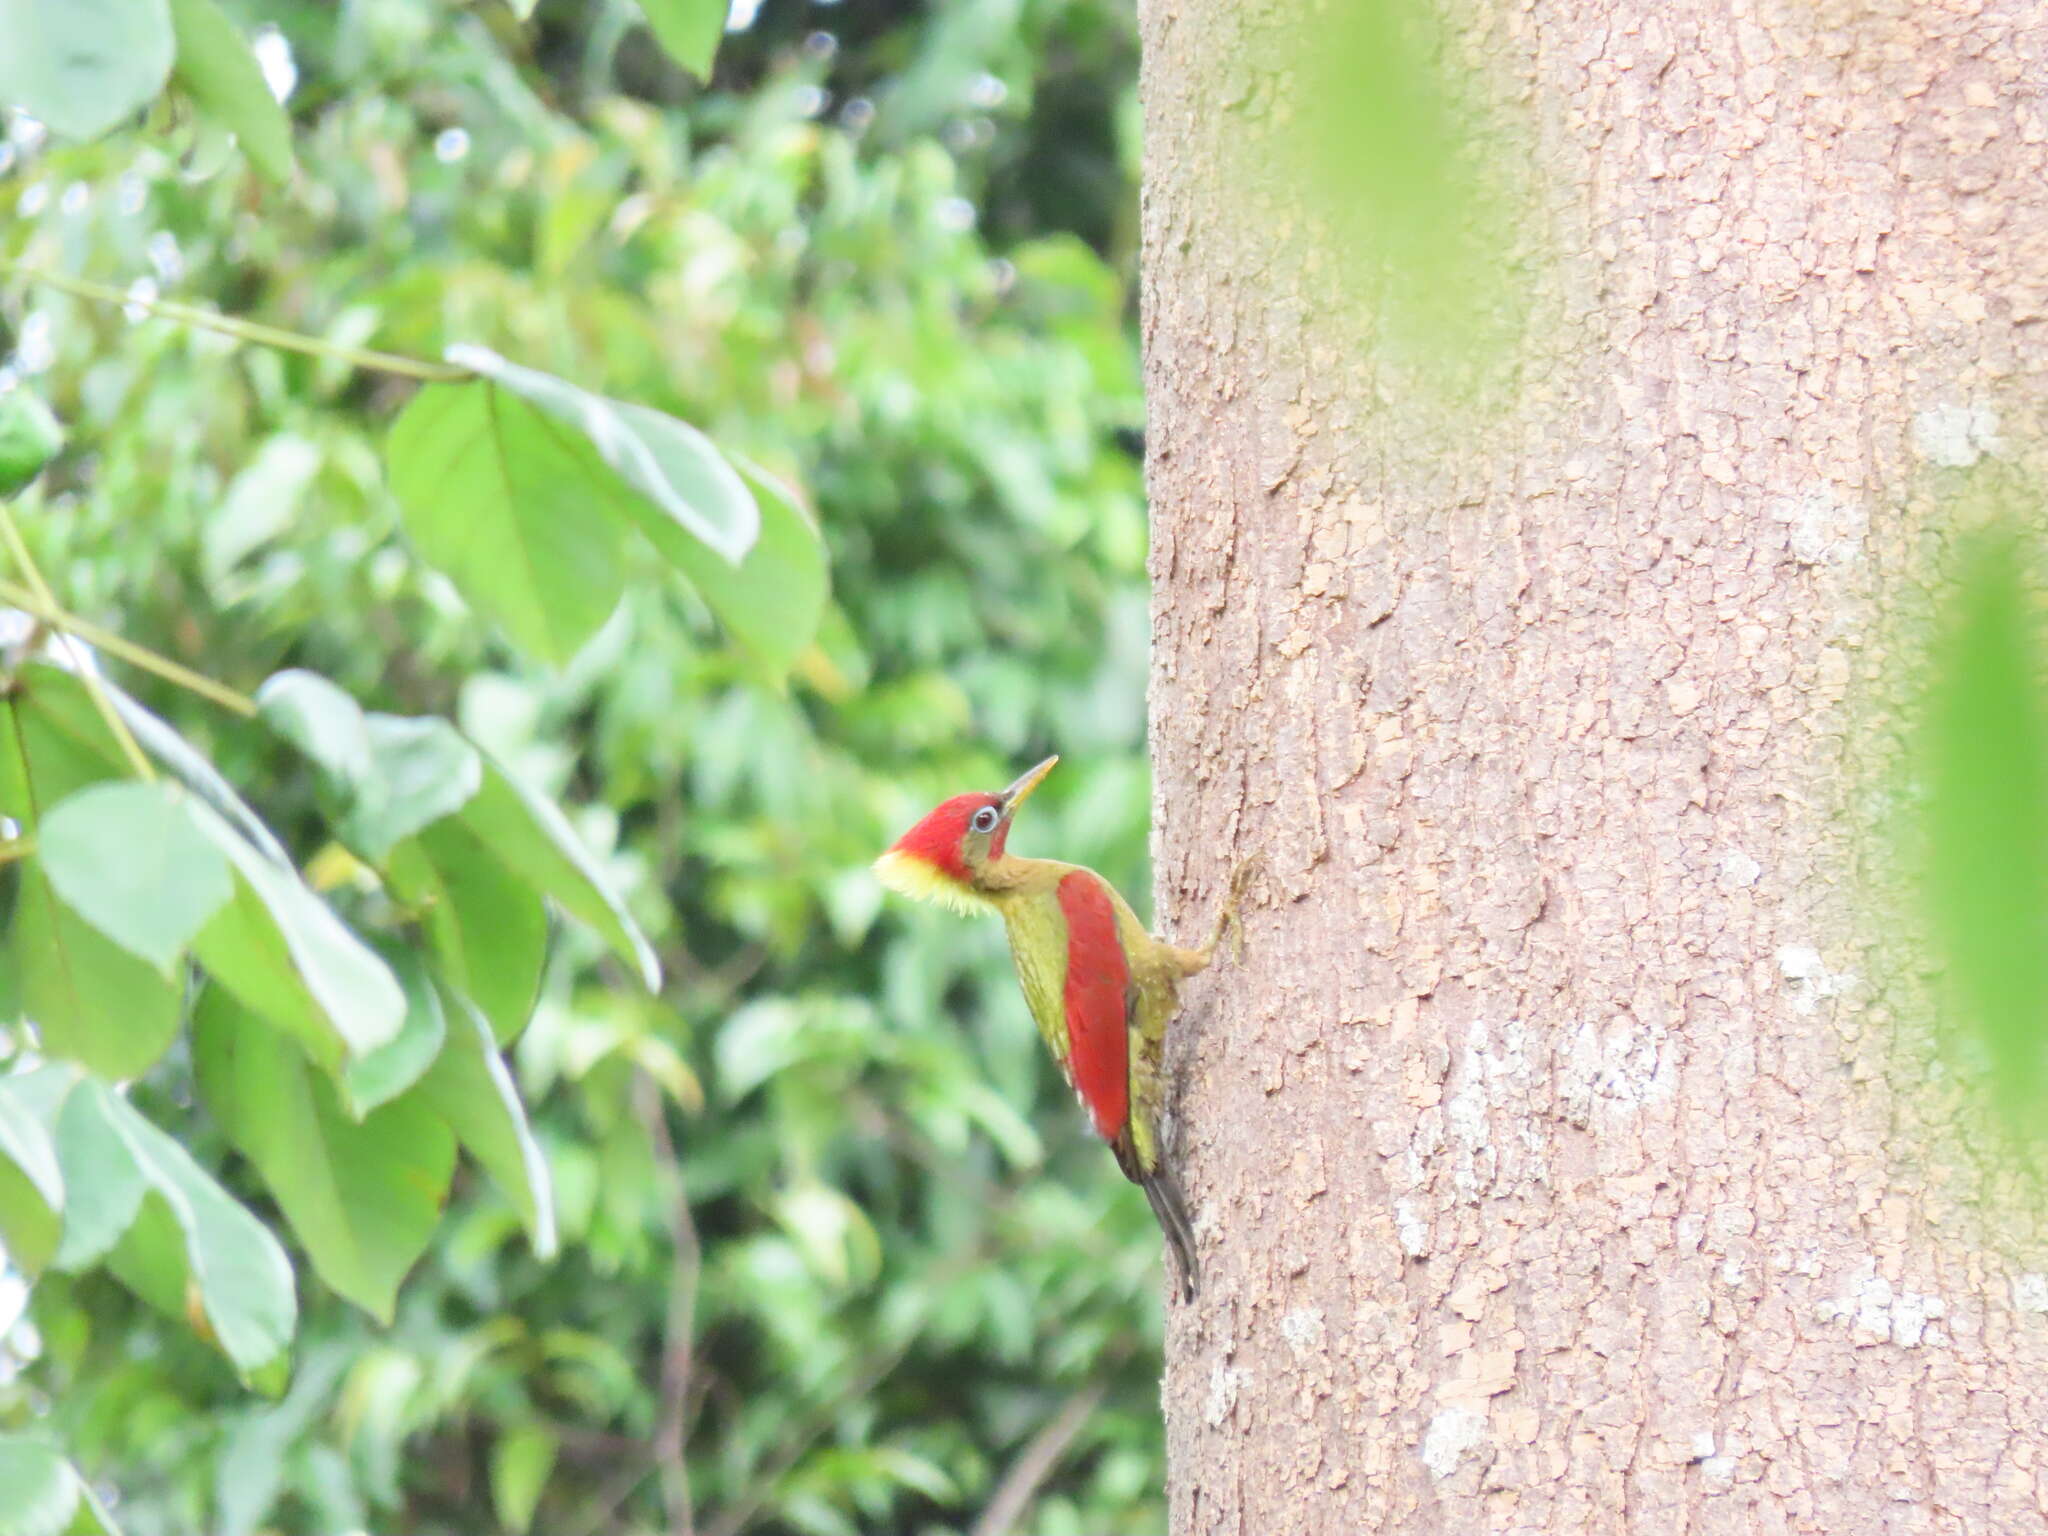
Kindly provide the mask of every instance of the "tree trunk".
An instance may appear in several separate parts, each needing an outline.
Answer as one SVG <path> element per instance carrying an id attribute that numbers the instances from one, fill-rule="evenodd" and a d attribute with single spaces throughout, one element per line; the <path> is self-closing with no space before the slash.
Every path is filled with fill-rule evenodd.
<path id="1" fill-rule="evenodd" d="M 1517 81 L 1549 197 L 1530 244 L 1551 250 L 1513 412 L 1463 427 L 1400 395 L 1380 362 L 1349 345 L 1268 233 L 1289 221 L 1231 218 L 1246 196 L 1226 159 L 1256 9 L 1230 0 L 1145 0 L 1145 330 L 1156 595 L 1152 706 L 1159 911 L 1197 935 L 1236 856 L 1263 855 L 1244 956 L 1196 983 L 1174 1041 L 1182 1160 L 1205 1253 L 1201 1298 L 1171 1319 L 1166 1387 L 1174 1533 L 2033 1532 L 2048 1529 L 2048 1258 L 2031 1215 L 1984 1199 L 1984 1181 L 1936 1129 L 1935 1087 L 1901 1078 L 1925 1015 L 1857 895 L 1861 843 L 1845 804 L 1859 678 L 1908 661 L 1884 617 L 1936 510 L 1926 487 L 2038 429 L 2048 360 L 2048 24 L 2037 0 L 1885 0 L 1882 4 L 1544 0 L 1497 10 L 1463 37 L 1494 78 Z"/>

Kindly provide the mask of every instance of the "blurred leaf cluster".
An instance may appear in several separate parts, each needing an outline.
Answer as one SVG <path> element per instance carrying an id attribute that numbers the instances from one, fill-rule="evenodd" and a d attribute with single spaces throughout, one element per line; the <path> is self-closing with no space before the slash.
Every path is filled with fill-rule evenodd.
<path id="1" fill-rule="evenodd" d="M 1133 39 L 1127 15 L 1105 0 L 970 0 L 935 10 L 768 4 L 722 46 L 708 87 L 677 67 L 629 4 L 229 3 L 287 100 L 290 148 L 231 147 L 202 86 L 176 79 L 139 128 L 76 144 L 15 118 L 0 149 L 0 257 L 419 358 L 462 344 L 701 428 L 761 486 L 799 487 L 761 539 L 823 537 L 831 595 L 807 640 L 779 566 L 692 569 L 653 527 L 604 547 L 620 596 L 555 646 L 513 607 L 465 603 L 459 504 L 427 532 L 394 457 L 393 423 L 443 388 L 283 352 L 11 280 L 0 313 L 0 382 L 45 399 L 65 426 L 65 452 L 12 506 L 38 562 L 71 610 L 264 701 L 252 722 L 103 656 L 103 667 L 274 827 L 303 879 L 350 918 L 449 884 L 436 839 L 500 849 L 519 821 L 490 773 L 558 800 L 633 923 L 566 894 L 531 1018 L 507 1054 L 553 1202 L 550 1259 L 512 1125 L 472 1117 L 523 984 L 503 972 L 497 927 L 429 936 L 478 1011 L 397 966 L 415 1057 L 348 1080 L 369 1121 L 321 1106 L 303 1051 L 252 1051 L 223 988 L 125 1092 L 42 1077 L 58 1126 L 111 1127 L 135 1157 L 136 1247 L 179 1242 L 159 1210 L 188 1175 L 234 1196 L 292 1248 L 299 1315 L 289 1383 L 252 1395 L 178 1298 L 91 1268 L 0 1273 L 0 1426 L 60 1444 L 127 1531 L 640 1531 L 673 1525 L 687 1500 L 708 1532 L 967 1529 L 1028 1442 L 1082 1394 L 1102 1393 L 1017 1528 L 1051 1533 L 1150 1530 L 1161 1521 L 1156 1382 L 1158 1251 L 1141 1202 L 1086 1140 L 1016 995 L 996 931 L 883 906 L 865 864 L 928 803 L 1054 748 L 1066 756 L 1020 846 L 1092 862 L 1129 890 L 1143 886 L 1145 545 L 1129 288 Z M 421 1192 L 385 1229 L 352 1228 L 289 1154 L 309 1126 L 362 1179 Z M 451 719 L 492 765 L 454 812 L 434 794 L 464 760 L 420 721 Z M 548 539 L 572 563 L 603 509 L 559 504 Z M 622 933 L 644 930 L 667 981 L 649 996 Z M 394 767 L 365 795 L 361 753 L 322 751 L 340 736 Z M 190 937 L 169 920 L 133 937 L 166 953 Z M 43 692 L 77 687 L 72 672 L 30 661 Z M 91 1503 L 40 1461 L 52 1500 Z M 490 1176 L 450 1162 L 444 1123 Z M 95 807 L 156 828 L 152 803 Z M 13 973 L 0 979 L 0 1018 L 21 1007 Z"/>

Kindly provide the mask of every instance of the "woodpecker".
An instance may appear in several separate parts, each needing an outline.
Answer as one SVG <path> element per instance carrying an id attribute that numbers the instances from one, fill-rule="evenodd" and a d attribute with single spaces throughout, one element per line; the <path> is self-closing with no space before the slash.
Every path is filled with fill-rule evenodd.
<path id="1" fill-rule="evenodd" d="M 1183 1300 L 1193 1300 L 1200 1275 L 1194 1237 L 1181 1185 L 1162 1157 L 1163 1038 L 1177 1007 L 1178 984 L 1206 968 L 1234 912 L 1249 866 L 1241 867 L 1207 944 L 1191 950 L 1154 937 L 1110 883 L 1085 866 L 1009 855 L 1005 846 L 1015 813 L 1059 761 L 1056 755 L 1036 765 L 1000 793 L 967 793 L 945 800 L 902 836 L 873 865 L 880 883 L 898 893 L 970 913 L 994 910 L 1003 919 L 1022 990 L 1038 1028 L 1098 1136 L 1109 1144 L 1123 1173 L 1142 1188 L 1177 1261 Z"/>

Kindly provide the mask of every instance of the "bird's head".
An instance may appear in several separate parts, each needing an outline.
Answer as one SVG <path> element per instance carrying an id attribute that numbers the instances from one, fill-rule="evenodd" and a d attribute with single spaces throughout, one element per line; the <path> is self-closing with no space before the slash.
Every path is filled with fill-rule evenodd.
<path id="1" fill-rule="evenodd" d="M 1058 762 L 1056 755 L 1041 762 L 999 793 L 966 793 L 947 800 L 927 814 L 874 863 L 875 875 L 885 887 L 916 899 L 938 902 L 965 911 L 989 905 L 982 883 L 989 867 L 1004 857 L 1007 834 L 1016 810 Z"/>

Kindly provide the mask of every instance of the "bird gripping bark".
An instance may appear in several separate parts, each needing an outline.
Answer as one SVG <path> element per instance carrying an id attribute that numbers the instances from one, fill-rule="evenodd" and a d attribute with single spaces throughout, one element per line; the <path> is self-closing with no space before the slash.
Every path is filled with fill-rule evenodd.
<path id="1" fill-rule="evenodd" d="M 1005 844 L 1016 811 L 1059 760 L 1047 758 L 1001 792 L 955 795 L 931 811 L 875 862 L 878 879 L 896 892 L 966 911 L 993 911 L 1002 917 L 1025 998 L 1042 1036 L 1098 1135 L 1108 1142 L 1126 1176 L 1142 1187 L 1179 1265 L 1183 1299 L 1193 1299 L 1199 1274 L 1194 1235 L 1179 1182 L 1163 1158 L 1164 1039 L 1177 1005 L 1179 983 L 1204 969 L 1236 911 L 1251 865 L 1240 866 L 1208 942 L 1198 950 L 1180 947 L 1150 934 L 1121 895 L 1104 878 L 1079 865 L 1010 855 Z"/>

